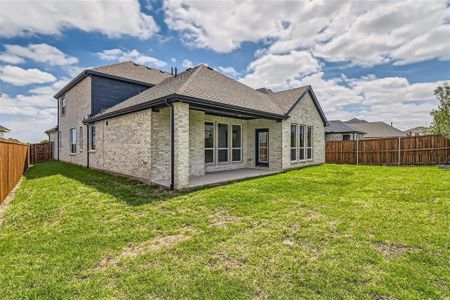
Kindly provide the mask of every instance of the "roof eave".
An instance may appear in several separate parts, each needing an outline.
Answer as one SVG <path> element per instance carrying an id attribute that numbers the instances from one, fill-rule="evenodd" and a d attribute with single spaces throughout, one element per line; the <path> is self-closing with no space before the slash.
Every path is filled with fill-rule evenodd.
<path id="1" fill-rule="evenodd" d="M 277 120 L 284 120 L 290 117 L 287 115 L 283 115 L 277 114 L 254 110 L 236 106 L 219 103 L 202 99 L 195 98 L 177 94 L 173 94 L 142 103 L 115 111 L 94 116 L 87 119 L 82 122 L 88 124 L 107 119 L 143 110 L 152 108 L 164 104 L 168 101 L 177 102 L 177 101 L 195 105 L 202 105 L 207 106 L 213 108 L 218 108 L 236 112 L 237 114 L 242 113 L 248 115 L 252 115 L 256 118 L 265 118 Z"/>

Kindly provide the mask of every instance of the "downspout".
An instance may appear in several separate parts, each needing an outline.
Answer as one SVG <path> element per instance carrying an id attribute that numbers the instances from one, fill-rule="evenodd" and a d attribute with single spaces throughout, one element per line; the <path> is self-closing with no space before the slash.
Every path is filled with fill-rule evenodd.
<path id="1" fill-rule="evenodd" d="M 90 146 L 89 133 L 89 124 L 86 124 L 87 131 L 86 138 L 86 146 L 87 162 L 87 168 L 89 169 L 90 162 L 89 159 Z"/>
<path id="2" fill-rule="evenodd" d="M 170 160 L 170 181 L 169 190 L 173 190 L 174 188 L 174 165 L 175 155 L 174 134 L 174 110 L 172 102 L 166 99 L 165 103 L 169 108 L 170 106 L 170 137 L 171 141 Z"/>

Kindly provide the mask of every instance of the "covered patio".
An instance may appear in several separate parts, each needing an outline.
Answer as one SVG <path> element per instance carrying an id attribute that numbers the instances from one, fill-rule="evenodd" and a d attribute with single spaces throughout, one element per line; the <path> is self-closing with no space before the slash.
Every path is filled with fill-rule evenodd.
<path id="1" fill-rule="evenodd" d="M 242 179 L 259 177 L 279 173 L 276 171 L 267 169 L 267 168 L 244 168 L 240 169 L 211 172 L 201 176 L 192 176 L 189 181 L 189 188 L 193 188 L 212 185 L 218 184 L 240 180 Z"/>

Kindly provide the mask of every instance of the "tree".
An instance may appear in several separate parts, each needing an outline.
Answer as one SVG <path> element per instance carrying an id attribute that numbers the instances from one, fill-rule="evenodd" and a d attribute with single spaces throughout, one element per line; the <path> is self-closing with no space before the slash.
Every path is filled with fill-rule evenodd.
<path id="1" fill-rule="evenodd" d="M 434 133 L 441 134 L 450 138 L 450 87 L 446 81 L 442 86 L 438 86 L 434 91 L 434 95 L 436 96 L 440 103 L 437 108 L 432 110 L 430 114 L 434 118 L 431 125 L 431 129 Z"/>

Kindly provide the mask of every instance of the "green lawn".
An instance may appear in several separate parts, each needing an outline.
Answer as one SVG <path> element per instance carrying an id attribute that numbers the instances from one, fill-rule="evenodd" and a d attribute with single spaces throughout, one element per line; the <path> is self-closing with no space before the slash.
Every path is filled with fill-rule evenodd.
<path id="1" fill-rule="evenodd" d="M 449 260 L 450 256 L 449 217 L 450 209 L 450 170 L 441 170 L 435 167 L 387 167 L 328 165 L 303 169 L 277 175 L 179 194 L 158 191 L 155 187 L 56 161 L 32 166 L 0 224 L 0 298 L 210 298 L 214 299 L 283 298 L 359 298 L 374 299 L 445 298 L 449 296 L 450 286 Z"/>

